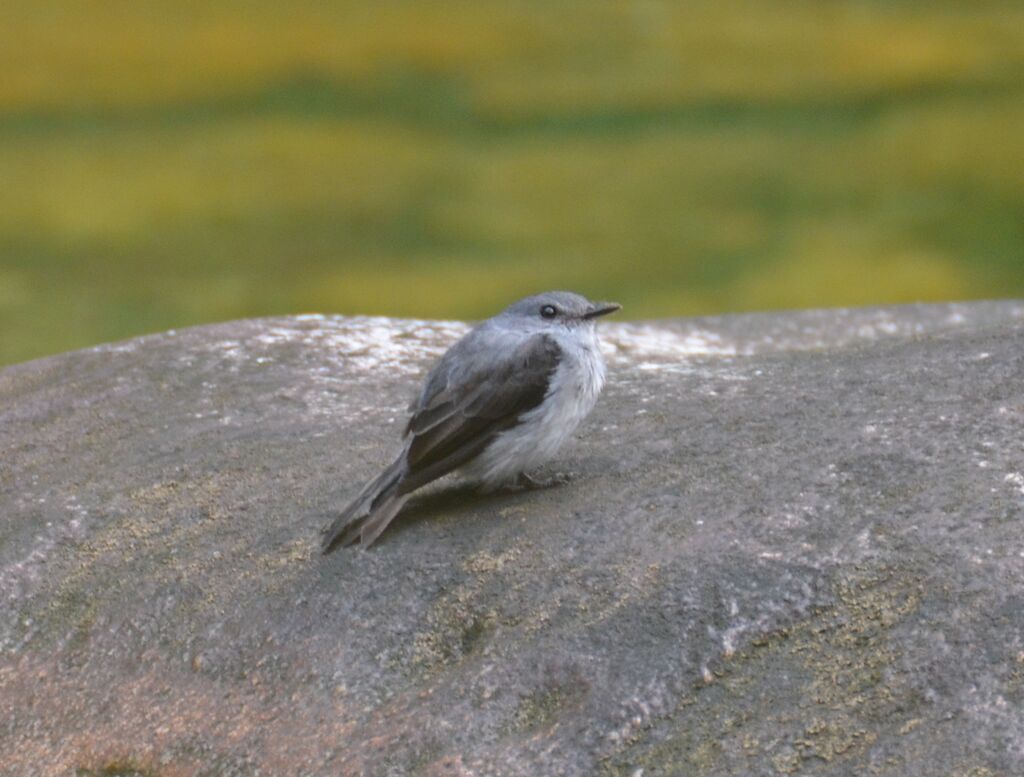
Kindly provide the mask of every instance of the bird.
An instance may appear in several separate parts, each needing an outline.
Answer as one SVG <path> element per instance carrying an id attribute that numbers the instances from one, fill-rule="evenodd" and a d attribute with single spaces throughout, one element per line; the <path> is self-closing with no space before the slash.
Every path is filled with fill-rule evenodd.
<path id="1" fill-rule="evenodd" d="M 544 481 L 527 472 L 554 457 L 595 405 L 607 375 L 596 332 L 596 319 L 621 309 L 617 302 L 594 302 L 575 292 L 550 291 L 523 298 L 476 326 L 449 348 L 429 371 L 410 411 L 399 455 L 376 477 L 371 480 L 322 532 L 322 552 L 356 544 L 365 549 L 375 542 L 415 490 L 456 470 L 479 483 L 485 492 L 508 486 L 545 487 L 566 480 L 562 475 Z"/>

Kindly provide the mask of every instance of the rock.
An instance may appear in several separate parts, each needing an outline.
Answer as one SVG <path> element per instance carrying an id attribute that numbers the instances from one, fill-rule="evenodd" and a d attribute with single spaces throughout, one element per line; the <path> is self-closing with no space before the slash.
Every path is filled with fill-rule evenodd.
<path id="1" fill-rule="evenodd" d="M 0 380 L 0 774 L 87 775 L 1020 775 L 1024 768 L 1024 302 L 758 315 L 604 326 L 611 376 L 604 397 L 559 464 L 577 474 L 565 487 L 482 496 L 453 480 L 428 489 L 370 551 L 317 552 L 318 527 L 394 453 L 408 401 L 426 365 L 465 329 L 463 324 L 317 316 L 244 321 L 163 334 L 5 368 Z"/>

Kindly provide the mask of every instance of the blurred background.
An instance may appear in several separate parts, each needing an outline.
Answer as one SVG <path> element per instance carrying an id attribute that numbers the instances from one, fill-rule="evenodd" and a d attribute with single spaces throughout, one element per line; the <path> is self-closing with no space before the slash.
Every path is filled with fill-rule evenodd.
<path id="1" fill-rule="evenodd" d="M 486 317 L 520 295 L 556 286 L 621 301 L 632 318 L 798 307 L 1024 296 L 1024 4 L 1017 0 L 801 0 L 715 0 L 679 2 L 381 0 L 377 2 L 175 0 L 3 0 L 0 20 L 0 365 L 145 332 L 239 317 L 314 311 L 450 318 Z"/>

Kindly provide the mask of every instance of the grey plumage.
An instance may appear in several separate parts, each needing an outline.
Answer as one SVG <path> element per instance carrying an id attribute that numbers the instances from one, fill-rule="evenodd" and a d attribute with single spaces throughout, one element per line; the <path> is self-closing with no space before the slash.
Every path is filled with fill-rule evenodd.
<path id="1" fill-rule="evenodd" d="M 428 375 L 405 429 L 405 443 L 396 460 L 358 494 L 324 531 L 322 550 L 359 543 L 366 548 L 375 541 L 401 508 L 413 490 L 460 468 L 489 488 L 496 488 L 525 474 L 525 470 L 553 456 L 592 407 L 604 382 L 604 365 L 597 343 L 594 320 L 619 308 L 615 303 L 595 303 L 571 292 L 550 292 L 522 299 L 498 315 L 479 324 L 444 354 Z"/>

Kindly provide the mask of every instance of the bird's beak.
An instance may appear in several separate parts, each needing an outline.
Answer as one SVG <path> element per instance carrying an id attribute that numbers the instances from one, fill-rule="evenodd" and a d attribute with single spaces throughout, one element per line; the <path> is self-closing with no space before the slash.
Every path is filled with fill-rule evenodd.
<path id="1" fill-rule="evenodd" d="M 584 319 L 594 319 L 612 313 L 621 309 L 621 305 L 613 302 L 598 302 L 592 304 L 590 308 L 582 317 Z"/>

